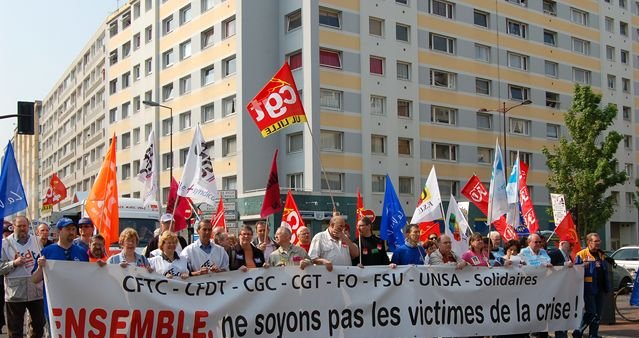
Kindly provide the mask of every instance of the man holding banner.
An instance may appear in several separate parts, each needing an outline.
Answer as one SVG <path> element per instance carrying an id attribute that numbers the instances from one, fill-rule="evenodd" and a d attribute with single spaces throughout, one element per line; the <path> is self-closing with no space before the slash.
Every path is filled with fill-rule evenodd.
<path id="1" fill-rule="evenodd" d="M 352 266 L 352 259 L 359 257 L 359 249 L 348 237 L 344 232 L 345 222 L 343 216 L 332 216 L 327 230 L 319 233 L 314 236 L 310 246 L 309 255 L 313 263 L 319 265 L 324 265 L 328 271 L 332 271 L 334 265 L 339 266 Z"/>

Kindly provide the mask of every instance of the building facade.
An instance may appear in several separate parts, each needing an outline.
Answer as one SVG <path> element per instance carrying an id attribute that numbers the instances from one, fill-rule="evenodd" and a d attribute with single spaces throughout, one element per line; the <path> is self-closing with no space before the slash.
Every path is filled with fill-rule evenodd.
<path id="1" fill-rule="evenodd" d="M 608 249 L 638 241 L 637 212 L 632 204 L 637 158 L 637 102 L 635 98 L 639 47 L 639 9 L 635 1 L 551 0 L 394 0 L 378 1 L 308 0 L 131 0 L 108 18 L 43 102 L 40 189 L 46 189 L 51 173 L 57 172 L 71 192 L 90 190 L 110 138 L 116 135 L 119 193 L 126 197 L 139 197 L 143 186 L 135 179 L 149 133 L 154 129 L 159 146 L 161 201 L 166 201 L 171 171 L 178 181 L 196 125 L 200 126 L 210 149 L 220 190 L 237 190 L 236 210 L 240 223 L 257 220 L 274 150 L 279 149 L 278 167 L 281 188 L 294 190 L 297 204 L 317 232 L 333 210 L 332 195 L 337 209 L 354 219 L 356 189 L 360 187 L 366 206 L 380 215 L 386 177 L 389 173 L 406 213 L 410 215 L 432 165 L 436 168 L 443 197 L 456 196 L 473 172 L 488 183 L 496 138 L 507 147 L 506 156 L 511 164 L 518 153 L 530 168 L 528 181 L 542 230 L 550 226 L 548 190 L 545 186 L 548 173 L 541 147 L 555 144 L 566 131 L 562 114 L 570 105 L 574 83 L 588 84 L 603 94 L 605 103 L 616 103 L 620 112 L 613 128 L 626 136 L 617 157 L 632 179 L 609 192 L 618 198 L 617 211 L 604 230 Z M 264 139 L 243 109 L 285 60 L 290 64 L 307 113 L 308 125 L 295 125 Z M 470 222 L 480 225 L 484 219 L 471 210 Z M 154 101 L 168 108 L 144 105 L 144 101 Z M 500 113 L 529 99 L 531 103 Z M 505 127 L 507 143 L 501 138 Z"/>

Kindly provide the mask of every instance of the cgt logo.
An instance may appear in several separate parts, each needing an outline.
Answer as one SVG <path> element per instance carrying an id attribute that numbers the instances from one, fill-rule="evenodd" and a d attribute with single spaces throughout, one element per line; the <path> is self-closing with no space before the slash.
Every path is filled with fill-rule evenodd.
<path id="1" fill-rule="evenodd" d="M 265 117 L 264 111 L 261 106 L 263 106 L 270 119 L 277 119 L 283 116 L 288 110 L 288 105 L 294 105 L 297 101 L 297 95 L 293 88 L 289 84 L 285 84 L 280 87 L 278 91 L 272 93 L 265 99 L 261 102 L 255 101 L 257 100 L 252 101 L 251 105 L 255 113 L 255 118 L 257 122 L 263 121 Z"/>

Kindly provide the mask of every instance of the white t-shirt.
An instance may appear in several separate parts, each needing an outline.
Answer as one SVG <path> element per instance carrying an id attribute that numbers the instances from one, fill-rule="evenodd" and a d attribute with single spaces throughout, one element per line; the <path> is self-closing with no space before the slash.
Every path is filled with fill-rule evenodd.
<path id="1" fill-rule="evenodd" d="M 31 277 L 31 276 L 35 269 L 35 264 L 37 260 L 41 255 L 41 251 L 39 243 L 40 240 L 38 236 L 30 235 L 26 243 L 23 245 L 18 242 L 14 233 L 3 240 L 2 247 L 2 261 L 12 261 L 18 253 L 26 262 L 21 266 L 16 268 L 5 277 L 12 278 Z"/>
<path id="2" fill-rule="evenodd" d="M 209 268 L 215 266 L 227 272 L 229 268 L 229 258 L 224 248 L 210 241 L 211 248 L 210 253 L 207 253 L 201 248 L 202 244 L 200 240 L 197 241 L 187 246 L 180 254 L 181 258 L 186 259 L 189 270 L 193 272 L 198 271 L 203 267 Z"/>
<path id="3" fill-rule="evenodd" d="M 154 270 L 158 273 L 164 276 L 168 274 L 175 276 L 180 276 L 181 273 L 187 273 L 189 272 L 186 259 L 181 258 L 180 259 L 178 255 L 172 262 L 166 261 L 161 253 L 160 255 L 153 257 L 149 259 L 149 263 Z"/>
<path id="4" fill-rule="evenodd" d="M 159 248 L 157 248 L 149 253 L 149 258 L 157 256 L 159 256 L 162 254 L 162 250 Z M 179 239 L 175 250 L 175 251 L 179 256 L 180 254 L 183 249 L 181 245 Z"/>
<path id="5" fill-rule="evenodd" d="M 333 265 L 340 266 L 351 266 L 352 262 L 348 244 L 341 242 L 341 240 L 336 240 L 332 238 L 327 230 L 315 235 L 312 240 L 309 251 L 309 255 L 311 259 L 322 258 L 331 261 Z"/>

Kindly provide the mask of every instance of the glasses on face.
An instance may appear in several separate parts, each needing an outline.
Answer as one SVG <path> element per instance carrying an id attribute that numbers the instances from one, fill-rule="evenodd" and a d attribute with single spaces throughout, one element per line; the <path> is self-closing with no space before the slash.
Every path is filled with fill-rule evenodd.
<path id="1" fill-rule="evenodd" d="M 429 237 L 428 239 L 432 241 L 435 240 L 437 240 L 437 237 Z"/>

